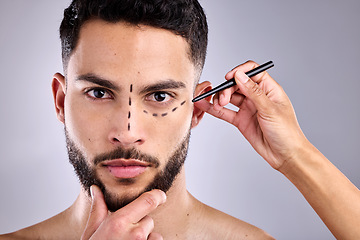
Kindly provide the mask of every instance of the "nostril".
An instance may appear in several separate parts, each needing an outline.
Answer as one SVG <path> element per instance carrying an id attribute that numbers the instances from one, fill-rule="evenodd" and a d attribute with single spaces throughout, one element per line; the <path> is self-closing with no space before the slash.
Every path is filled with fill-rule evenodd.
<path id="1" fill-rule="evenodd" d="M 119 137 L 115 137 L 111 138 L 113 140 L 111 140 L 113 144 L 129 145 L 132 144 L 142 144 L 144 142 L 143 139 L 132 140 L 131 137 L 123 137 L 125 138 Z"/>

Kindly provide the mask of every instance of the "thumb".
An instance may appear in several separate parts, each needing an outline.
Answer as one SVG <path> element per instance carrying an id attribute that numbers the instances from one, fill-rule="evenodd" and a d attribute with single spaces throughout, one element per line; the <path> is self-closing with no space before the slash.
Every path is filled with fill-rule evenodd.
<path id="1" fill-rule="evenodd" d="M 108 209 L 105 203 L 104 197 L 99 187 L 95 185 L 91 185 L 90 189 L 92 200 L 91 207 L 87 224 L 84 232 L 81 239 L 86 240 L 90 238 L 99 227 L 103 221 L 104 221 L 108 214 Z"/>
<path id="2" fill-rule="evenodd" d="M 261 112 L 266 112 L 269 106 L 270 102 L 270 101 L 266 95 L 265 91 L 261 88 L 259 84 L 255 82 L 250 78 L 243 72 L 241 71 L 237 71 L 234 77 L 237 84 L 240 89 L 241 93 L 243 94 L 253 102 L 257 110 Z"/>

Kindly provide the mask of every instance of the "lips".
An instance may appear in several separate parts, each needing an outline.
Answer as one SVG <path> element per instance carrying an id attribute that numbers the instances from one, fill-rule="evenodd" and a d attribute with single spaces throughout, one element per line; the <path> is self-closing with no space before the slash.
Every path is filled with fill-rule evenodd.
<path id="1" fill-rule="evenodd" d="M 110 173 L 111 174 L 116 178 L 134 178 L 140 175 L 145 172 L 148 167 L 150 167 L 150 164 L 142 161 L 136 160 L 110 160 L 102 162 L 102 165 L 107 168 Z"/>

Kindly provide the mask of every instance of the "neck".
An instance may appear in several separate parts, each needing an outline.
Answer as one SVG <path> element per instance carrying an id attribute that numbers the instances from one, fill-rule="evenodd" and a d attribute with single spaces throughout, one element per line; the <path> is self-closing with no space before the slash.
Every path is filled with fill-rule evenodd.
<path id="1" fill-rule="evenodd" d="M 155 227 L 154 231 L 162 234 L 165 239 L 173 239 L 173 235 L 179 231 L 179 229 L 188 229 L 187 226 L 188 224 L 187 217 L 191 210 L 193 206 L 194 201 L 190 194 L 186 191 L 185 172 L 183 168 L 177 177 L 172 186 L 167 193 L 167 199 L 166 203 L 158 207 L 155 211 L 149 215 L 154 219 Z"/>
<path id="2" fill-rule="evenodd" d="M 186 187 L 184 166 L 175 180 L 172 186 L 167 193 L 167 199 L 166 203 L 160 206 L 148 216 L 153 218 L 155 225 L 154 231 L 162 234 L 165 239 L 166 239 L 178 233 L 181 234 L 178 229 L 187 229 L 190 220 L 189 215 L 197 201 L 187 192 Z M 80 229 L 84 229 L 86 225 L 91 205 L 91 198 L 82 190 L 79 195 L 79 196 L 72 206 L 68 210 L 72 214 L 68 214 L 74 217 Z"/>

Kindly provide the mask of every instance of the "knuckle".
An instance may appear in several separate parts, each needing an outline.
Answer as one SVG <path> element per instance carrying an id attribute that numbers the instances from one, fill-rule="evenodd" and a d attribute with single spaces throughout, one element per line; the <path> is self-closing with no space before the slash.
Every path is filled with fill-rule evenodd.
<path id="1" fill-rule="evenodd" d="M 253 92 L 251 93 L 257 96 L 259 96 L 263 95 L 263 92 L 261 88 L 256 83 L 252 82 L 250 87 L 250 91 Z"/>
<path id="2" fill-rule="evenodd" d="M 246 61 L 246 64 L 257 64 L 252 60 L 250 59 Z"/>
<path id="3" fill-rule="evenodd" d="M 234 71 L 236 69 L 244 67 L 244 66 L 249 67 L 255 68 L 256 67 L 260 65 L 254 61 L 250 59 L 245 62 L 233 68 L 231 71 Z"/>
<path id="4" fill-rule="evenodd" d="M 124 231 L 128 226 L 129 222 L 126 216 L 124 216 L 120 218 L 115 218 L 109 219 L 109 221 L 107 225 L 109 229 L 110 232 L 117 233 Z"/>
<path id="5" fill-rule="evenodd" d="M 163 240 L 163 238 L 159 233 L 155 233 L 153 232 L 149 235 L 148 239 L 151 240 L 149 239 L 154 240 Z"/>
<path id="6" fill-rule="evenodd" d="M 224 111 L 220 110 L 219 110 L 217 114 L 217 117 L 222 118 L 223 118 L 224 114 L 225 114 Z"/>
<path id="7" fill-rule="evenodd" d="M 150 208 L 155 207 L 157 207 L 158 203 L 157 203 L 158 201 L 157 200 L 151 193 L 147 192 L 143 194 L 143 198 L 145 202 Z"/>
<path id="8" fill-rule="evenodd" d="M 256 62 L 250 59 L 248 60 L 247 60 L 245 64 L 251 66 L 253 67 L 251 68 L 254 68 L 260 65 Z"/>
<path id="9" fill-rule="evenodd" d="M 140 227 L 136 227 L 138 228 L 134 228 L 131 233 L 133 239 L 138 240 L 143 240 L 147 239 L 147 234 L 144 228 Z"/>

